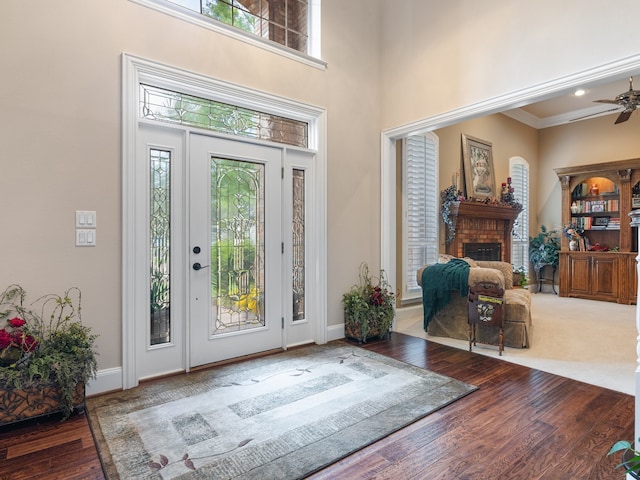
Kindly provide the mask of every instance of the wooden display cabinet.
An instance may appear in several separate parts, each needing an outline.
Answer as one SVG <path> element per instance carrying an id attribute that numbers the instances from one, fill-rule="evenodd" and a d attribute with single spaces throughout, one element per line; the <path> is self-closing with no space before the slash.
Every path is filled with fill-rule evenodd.
<path id="1" fill-rule="evenodd" d="M 636 303 L 637 272 L 635 267 L 637 252 L 636 232 L 631 229 L 629 214 L 635 204 L 640 208 L 640 197 L 633 203 L 633 192 L 640 192 L 640 159 L 620 161 L 555 169 L 562 185 L 562 225 L 572 224 L 584 229 L 585 241 L 580 244 L 580 250 L 570 250 L 567 236 L 562 236 L 559 264 L 560 296 L 602 300 L 628 304 Z"/>

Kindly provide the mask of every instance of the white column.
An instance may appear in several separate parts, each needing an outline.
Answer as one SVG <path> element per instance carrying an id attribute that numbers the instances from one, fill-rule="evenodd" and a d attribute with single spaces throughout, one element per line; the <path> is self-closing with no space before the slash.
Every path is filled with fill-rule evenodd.
<path id="1" fill-rule="evenodd" d="M 640 282 L 638 282 L 638 287 L 636 309 L 636 327 L 638 335 L 636 349 L 638 365 L 637 365 L 635 373 L 635 436 L 631 441 L 637 442 L 640 435 Z M 640 210 L 634 210 L 628 214 L 631 218 L 631 226 L 636 228 L 636 234 L 640 243 Z M 636 269 L 639 280 L 640 278 L 640 253 L 636 258 Z M 636 449 L 638 446 L 636 443 Z"/>

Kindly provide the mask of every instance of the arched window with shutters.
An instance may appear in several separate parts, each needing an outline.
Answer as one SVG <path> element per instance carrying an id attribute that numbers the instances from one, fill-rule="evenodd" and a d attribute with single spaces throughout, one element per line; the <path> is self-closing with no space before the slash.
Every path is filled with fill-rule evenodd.
<path id="1" fill-rule="evenodd" d="M 522 210 L 515 222 L 512 234 L 512 245 L 511 260 L 514 267 L 517 268 L 523 267 L 528 274 L 529 266 L 529 165 L 527 161 L 520 157 L 512 157 L 509 161 L 509 168 L 515 197 L 523 206 Z"/>
<path id="2" fill-rule="evenodd" d="M 400 294 L 401 303 L 421 298 L 421 289 L 416 280 L 417 270 L 428 263 L 436 263 L 438 254 L 439 200 L 438 195 L 438 153 L 439 139 L 433 132 L 404 138 L 402 145 L 402 246 L 402 290 Z"/>

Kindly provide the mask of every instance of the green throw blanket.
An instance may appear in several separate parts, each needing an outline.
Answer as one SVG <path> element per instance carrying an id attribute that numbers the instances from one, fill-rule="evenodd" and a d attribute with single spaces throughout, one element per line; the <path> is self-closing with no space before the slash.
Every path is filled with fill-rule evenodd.
<path id="1" fill-rule="evenodd" d="M 444 264 L 435 264 L 425 268 L 422 274 L 422 289 L 424 320 L 424 330 L 427 331 L 429 322 L 438 311 L 449 303 L 451 294 L 451 290 L 458 290 L 461 296 L 468 296 L 468 278 L 470 265 L 465 261 L 455 258 Z"/>

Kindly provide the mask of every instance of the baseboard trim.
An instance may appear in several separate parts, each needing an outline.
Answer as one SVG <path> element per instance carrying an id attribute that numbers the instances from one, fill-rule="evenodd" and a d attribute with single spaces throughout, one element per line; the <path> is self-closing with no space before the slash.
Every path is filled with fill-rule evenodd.
<path id="1" fill-rule="evenodd" d="M 327 331 L 327 341 L 339 340 L 345 338 L 345 333 L 344 335 L 345 330 L 344 323 L 341 324 L 328 326 Z"/>
<path id="2" fill-rule="evenodd" d="M 112 391 L 117 391 L 122 390 L 123 386 L 122 371 L 122 367 L 116 367 L 114 368 L 100 370 L 97 374 L 96 379 L 91 380 L 86 387 L 86 395 L 89 396 L 96 395 Z"/>

